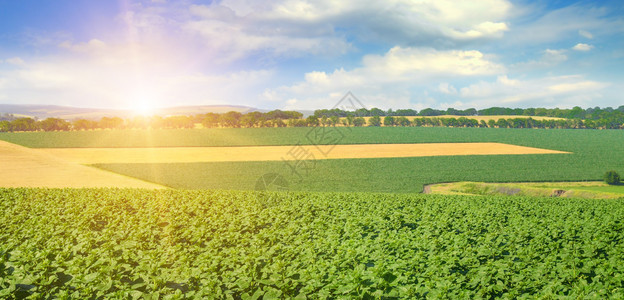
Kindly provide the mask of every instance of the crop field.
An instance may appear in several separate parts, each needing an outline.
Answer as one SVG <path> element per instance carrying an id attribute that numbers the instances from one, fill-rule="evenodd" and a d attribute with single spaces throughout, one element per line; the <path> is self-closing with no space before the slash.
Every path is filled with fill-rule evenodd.
<path id="1" fill-rule="evenodd" d="M 155 148 L 55 148 L 39 150 L 52 156 L 82 164 L 123 163 L 163 163 L 196 162 L 243 161 L 271 161 L 294 160 L 298 158 L 287 154 L 293 150 L 293 146 L 252 146 L 250 147 L 177 147 Z M 420 143 L 416 144 L 374 144 L 299 146 L 294 149 L 301 151 L 316 159 L 372 158 L 393 157 L 452 156 L 461 155 L 497 155 L 512 154 L 516 155 L 533 154 L 561 154 L 567 152 L 497 143 Z"/>
<path id="2" fill-rule="evenodd" d="M 262 146 L 336 144 L 380 144 L 494 142 L 566 151 L 572 151 L 566 147 L 584 146 L 574 144 L 586 142 L 598 143 L 617 142 L 624 137 L 624 132 L 617 130 L 579 130 L 559 129 L 555 130 L 491 128 L 406 127 L 338 127 L 319 127 L 315 128 L 239 128 L 193 129 L 129 130 L 62 131 L 56 132 L 30 132 L 0 133 L 0 140 L 32 148 L 124 148 L 147 147 L 199 147 Z"/>
<path id="3" fill-rule="evenodd" d="M 560 199 L 347 193 L 293 193 L 100 189 L 0 189 L 0 297 L 5 298 L 200 298 L 229 298 L 233 299 L 326 298 L 523 298 L 619 298 L 624 297 L 624 251 L 621 241 L 624 237 L 624 202 L 617 200 Z"/>
<path id="4" fill-rule="evenodd" d="M 254 189 L 257 179 L 268 173 L 281 174 L 289 183 L 289 190 L 312 191 L 346 191 L 395 192 L 421 192 L 424 184 L 461 181 L 500 182 L 572 181 L 599 181 L 606 170 L 614 169 L 624 173 L 624 152 L 615 150 L 624 148 L 624 132 L 615 130 L 537 130 L 470 128 L 353 128 L 350 134 L 345 133 L 343 144 L 354 144 L 375 141 L 379 143 L 433 143 L 492 142 L 569 152 L 571 154 L 453 156 L 324 160 L 316 159 L 306 163 L 306 169 L 295 172 L 290 165 L 281 161 L 170 163 L 165 164 L 147 163 L 109 163 L 95 164 L 100 168 L 176 188 L 194 189 L 198 188 L 223 189 Z M 307 142 L 306 131 L 292 130 L 296 127 L 277 131 L 291 134 L 292 144 L 297 144 L 296 132 L 301 133 L 300 142 Z M 284 135 L 281 142 L 288 143 Z M 283 151 L 286 158 L 288 151 Z"/>
<path id="5" fill-rule="evenodd" d="M 0 134 L 0 139 L 23 146 L 0 142 L 0 162 L 8 175 L 3 180 L 21 180 L 32 184 L 9 186 L 83 187 L 146 187 L 150 189 L 84 189 L 0 188 L 0 298 L 190 299 L 194 298 L 241 299 L 276 299 L 543 298 L 624 298 L 622 199 L 593 199 L 419 194 L 425 184 L 456 181 L 521 182 L 599 180 L 606 170 L 624 170 L 624 132 L 613 130 L 535 130 L 472 128 L 343 128 L 283 128 L 45 132 Z M 285 181 L 264 188 L 282 191 L 253 191 L 267 174 L 280 174 Z M 618 187 L 591 186 L 614 194 Z"/>
<path id="6" fill-rule="evenodd" d="M 42 147 L 50 153 L 93 153 L 84 157 L 64 158 L 77 163 L 92 164 L 105 170 L 174 188 L 197 189 L 226 189 L 243 190 L 254 189 L 259 178 L 266 174 L 274 173 L 282 175 L 288 182 L 288 189 L 303 191 L 322 191 L 421 192 L 424 184 L 459 181 L 512 182 L 600 180 L 605 171 L 611 169 L 624 171 L 624 152 L 613 150 L 624 148 L 624 132 L 617 130 L 545 130 L 527 129 L 387 127 L 381 128 L 366 127 L 362 128 L 267 128 L 233 129 L 155 130 L 11 133 L 0 134 L 1 139 L 32 147 Z M 445 154 L 442 150 L 450 143 L 502 143 L 510 145 L 569 152 L 565 154 L 490 155 L 486 156 L 474 155 L 455 156 L 374 158 L 348 159 L 351 153 L 334 160 L 321 159 L 340 154 L 334 144 L 344 145 L 389 144 L 418 144 L 437 143 L 440 147 L 430 152 Z M 201 160 L 200 147 L 245 146 L 287 146 L 282 153 L 276 152 L 278 161 L 205 162 Z M 287 158 L 296 147 L 326 145 L 332 150 L 306 158 L 304 170 L 295 170 L 280 158 Z M 150 161 L 151 151 L 176 152 L 172 147 L 189 147 L 183 155 L 178 154 L 177 159 Z M 254 160 L 253 156 L 235 153 L 242 147 L 231 148 L 226 156 L 226 160 Z M 98 153 L 107 149 L 91 149 L 105 147 L 113 151 L 126 151 L 139 153 L 126 159 L 121 155 Z M 382 156 L 382 151 L 370 151 L 370 156 Z M 324 133 L 335 138 L 323 138 L 323 133 L 314 130 L 329 130 Z M 112 149 L 117 147 L 133 147 L 137 149 Z M 59 145 L 72 146 L 65 149 L 58 149 Z M 161 146 L 155 149 L 138 149 L 154 146 Z"/>
<path id="7" fill-rule="evenodd" d="M 37 149 L 31 149 L 0 141 L 0 165 L 3 175 L 0 179 L 0 187 L 48 187 L 52 188 L 69 187 L 79 188 L 84 187 L 123 187 L 146 188 L 165 188 L 159 185 L 142 181 L 138 179 L 97 169 L 62 159 L 54 155 L 50 155 Z"/>
<path id="8" fill-rule="evenodd" d="M 515 182 L 534 181 L 546 181 L 599 180 L 604 173 L 604 169 L 612 166 L 608 162 L 598 163 L 590 168 L 582 162 L 576 163 L 569 159 L 570 154 L 541 154 L 535 155 L 452 156 L 395 158 L 322 160 L 308 162 L 305 169 L 294 172 L 289 164 L 275 161 L 257 162 L 172 163 L 164 164 L 95 164 L 100 168 L 174 188 L 193 189 L 218 189 L 247 190 L 254 189 L 259 178 L 265 174 L 280 173 L 288 182 L 288 189 L 300 191 L 322 191 L 412 193 L 421 193 L 424 184 L 451 181 Z"/>

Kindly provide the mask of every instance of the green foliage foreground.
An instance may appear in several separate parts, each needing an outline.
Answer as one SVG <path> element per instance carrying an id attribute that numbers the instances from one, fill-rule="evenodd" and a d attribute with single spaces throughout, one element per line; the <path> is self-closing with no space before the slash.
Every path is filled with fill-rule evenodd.
<path id="1" fill-rule="evenodd" d="M 165 298 L 233 298 L 237 299 L 310 298 L 472 298 L 550 296 L 613 298 L 624 298 L 624 222 L 624 202 L 609 200 L 551 199 L 488 197 L 338 193 L 280 193 L 90 189 L 0 189 L 0 298 Z"/>

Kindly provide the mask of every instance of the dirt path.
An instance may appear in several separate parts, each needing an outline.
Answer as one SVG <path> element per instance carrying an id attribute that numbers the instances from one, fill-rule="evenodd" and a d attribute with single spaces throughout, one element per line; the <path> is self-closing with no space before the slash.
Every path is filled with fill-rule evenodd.
<path id="1" fill-rule="evenodd" d="M 0 140 L 0 169 L 2 173 L 0 177 L 0 187 L 41 187 L 58 188 L 73 187 L 77 188 L 86 187 L 108 187 L 131 188 L 145 188 L 156 189 L 165 187 L 118 174 L 82 165 L 61 159 L 41 150 L 28 148 L 5 142 Z"/>
<path id="2" fill-rule="evenodd" d="M 278 161 L 283 160 L 365 158 L 417 157 L 428 156 L 472 155 L 534 154 L 543 154 L 568 153 L 559 151 L 497 143 L 431 143 L 429 144 L 370 144 L 348 145 L 308 146 L 266 146 L 244 147 L 181 147 L 159 148 L 68 148 L 40 149 L 50 155 L 81 164 L 112 163 L 173 163 L 196 162 L 245 161 Z"/>

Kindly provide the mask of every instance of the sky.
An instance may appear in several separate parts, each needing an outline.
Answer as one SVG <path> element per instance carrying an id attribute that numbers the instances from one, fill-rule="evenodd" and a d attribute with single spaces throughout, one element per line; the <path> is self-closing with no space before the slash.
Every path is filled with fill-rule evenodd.
<path id="1" fill-rule="evenodd" d="M 47 104 L 83 107 L 147 110 L 155 108 L 188 105 L 242 105 L 265 109 L 295 109 L 302 110 L 332 108 L 349 90 L 368 108 L 397 109 L 452 108 L 461 109 L 500 106 L 516 108 L 541 107 L 617 107 L 624 104 L 624 5 L 622 1 L 395 0 L 377 1 L 353 0 L 200 1 L 186 0 L 38 0 L 0 0 L 0 104 Z"/>

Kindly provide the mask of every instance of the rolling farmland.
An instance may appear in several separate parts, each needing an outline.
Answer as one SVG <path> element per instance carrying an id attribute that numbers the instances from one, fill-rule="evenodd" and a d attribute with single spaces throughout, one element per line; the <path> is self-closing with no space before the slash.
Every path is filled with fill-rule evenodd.
<path id="1" fill-rule="evenodd" d="M 74 151 L 70 148 L 126 148 L 167 147 L 158 151 L 174 151 L 170 147 L 191 147 L 194 152 L 200 147 L 251 146 L 275 146 L 329 144 L 334 141 L 340 144 L 439 143 L 476 143 L 483 142 L 498 143 L 568 152 L 572 154 L 453 156 L 322 160 L 323 155 L 316 155 L 311 168 L 304 173 L 305 177 L 296 175 L 281 161 L 210 162 L 194 160 L 198 155 L 181 155 L 186 161 L 171 160 L 163 163 L 145 162 L 149 154 L 132 161 L 94 161 L 99 168 L 174 188 L 197 189 L 224 189 L 245 190 L 254 189 L 257 179 L 268 173 L 282 174 L 289 182 L 289 190 L 320 191 L 421 192 L 423 185 L 440 182 L 467 181 L 502 182 L 600 180 L 604 172 L 609 169 L 624 171 L 624 152 L 611 150 L 624 148 L 624 132 L 617 130 L 550 130 L 477 128 L 366 127 L 362 128 L 328 128 L 324 130 L 339 130 L 339 139 L 312 140 L 316 133 L 309 128 L 196 129 L 192 130 L 138 130 L 59 132 L 13 133 L 0 134 L 1 139 L 32 147 L 57 148 L 66 144 L 68 149 L 49 149 L 49 151 Z M 290 148 L 286 147 L 281 157 L 287 157 Z"/>
<path id="2" fill-rule="evenodd" d="M 197 189 L 253 189 L 259 177 L 267 173 L 283 174 L 290 183 L 290 189 L 305 191 L 359 191 L 382 192 L 421 192 L 424 184 L 458 181 L 510 182 L 543 181 L 573 181 L 600 180 L 605 171 L 609 169 L 624 171 L 624 152 L 611 150 L 624 147 L 624 132 L 616 130 L 535 130 L 472 128 L 373 128 L 365 127 L 345 131 L 341 144 L 386 143 L 447 143 L 492 142 L 570 152 L 571 154 L 465 156 L 456 156 L 314 160 L 313 168 L 305 172 L 305 180 L 298 176 L 291 176 L 292 172 L 287 165 L 280 161 L 247 162 L 147 163 L 120 163 L 96 164 L 100 168 L 176 188 Z M 276 128 L 272 131 L 249 129 L 239 129 L 237 135 L 250 144 L 274 144 L 289 145 L 310 143 L 306 136 L 310 129 L 292 128 Z M 197 135 L 206 134 L 201 130 L 187 132 L 197 138 L 193 145 L 198 146 L 206 143 Z M 214 145 L 227 144 L 233 140 L 218 140 L 214 137 L 210 142 Z"/>
<path id="3" fill-rule="evenodd" d="M 624 148 L 624 132 L 612 130 L 534 130 L 471 128 L 365 128 L 344 129 L 340 142 L 348 155 L 356 155 L 354 149 L 376 149 L 369 154 L 379 156 L 396 144 L 419 148 L 428 156 L 414 157 L 373 157 L 321 159 L 340 154 L 329 142 L 301 177 L 295 177 L 283 159 L 295 146 L 310 150 L 316 147 L 308 128 L 160 130 L 13 133 L 0 135 L 0 139 L 40 149 L 20 149 L 86 168 L 85 164 L 175 189 L 76 189 L 0 188 L 0 298 L 150 298 L 155 299 L 214 298 L 249 299 L 313 298 L 388 299 L 419 298 L 489 298 L 624 297 L 624 280 L 621 274 L 624 202 L 619 199 L 584 199 L 528 197 L 420 195 L 424 184 L 453 181 L 516 182 L 599 180 L 606 169 L 624 170 L 624 153 L 611 150 Z M 252 191 L 264 174 L 284 174 L 289 192 Z M 477 144 L 476 150 L 492 151 L 495 145 L 510 146 L 515 152 L 482 155 L 472 152 L 443 152 Z M 224 157 L 236 155 L 250 161 L 196 161 L 212 157 L 206 152 L 234 146 Z M 269 160 L 253 160 L 253 153 L 269 146 L 284 152 Z M 549 154 L 519 153 L 531 149 Z"/>

